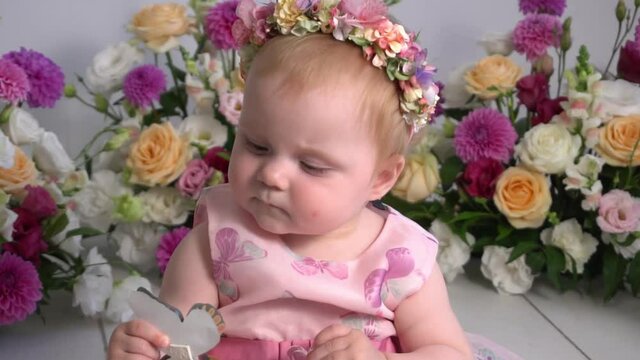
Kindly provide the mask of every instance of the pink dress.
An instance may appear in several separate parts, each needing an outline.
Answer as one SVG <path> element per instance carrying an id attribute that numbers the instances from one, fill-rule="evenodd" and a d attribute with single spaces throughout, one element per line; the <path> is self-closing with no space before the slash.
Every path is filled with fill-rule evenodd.
<path id="1" fill-rule="evenodd" d="M 209 359 L 226 360 L 240 359 L 283 360 L 305 359 L 314 337 L 327 326 L 338 323 L 363 331 L 378 349 L 388 352 L 399 352 L 394 325 L 394 311 L 400 302 L 420 289 L 434 266 L 438 245 L 437 240 L 421 227 L 392 209 L 378 210 L 387 220 L 375 241 L 356 259 L 344 262 L 326 261 L 298 255 L 292 252 L 280 238 L 262 230 L 256 225 L 251 216 L 234 204 L 229 185 L 220 185 L 206 190 L 201 196 L 196 212 L 194 225 L 206 222 L 208 227 L 214 278 L 218 286 L 220 312 L 225 322 L 225 335 L 220 344 L 208 353 Z"/>

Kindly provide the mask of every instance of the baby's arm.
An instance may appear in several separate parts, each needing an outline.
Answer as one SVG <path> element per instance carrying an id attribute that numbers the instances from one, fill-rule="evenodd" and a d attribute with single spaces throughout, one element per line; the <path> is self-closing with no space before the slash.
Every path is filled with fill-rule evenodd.
<path id="1" fill-rule="evenodd" d="M 395 311 L 395 325 L 402 349 L 408 354 L 385 354 L 388 360 L 399 359 L 424 359 L 453 360 L 472 359 L 472 353 L 463 331 L 457 319 L 450 306 L 444 280 L 439 268 L 436 263 L 431 274 L 421 289 L 416 293 L 401 302 Z"/>

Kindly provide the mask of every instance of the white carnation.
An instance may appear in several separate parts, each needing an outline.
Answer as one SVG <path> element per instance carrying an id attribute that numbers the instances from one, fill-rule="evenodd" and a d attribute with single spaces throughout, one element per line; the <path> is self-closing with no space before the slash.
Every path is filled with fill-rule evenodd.
<path id="1" fill-rule="evenodd" d="M 143 219 L 144 222 L 154 222 L 166 225 L 179 225 L 185 222 L 190 212 L 194 207 L 193 202 L 181 195 L 177 189 L 173 188 L 169 188 L 155 187 L 146 192 L 140 194 L 139 196 L 145 209 L 145 213 Z"/>
<path id="2" fill-rule="evenodd" d="M 39 139 L 45 131 L 40 126 L 37 120 L 28 112 L 20 108 L 14 108 L 7 123 L 2 126 L 4 130 L 13 143 L 19 146 L 30 144 L 39 140 Z"/>
<path id="3" fill-rule="evenodd" d="M 607 244 L 612 244 L 615 251 L 617 253 L 626 259 L 633 259 L 640 250 L 640 237 L 637 237 L 637 234 L 633 234 L 625 233 L 617 234 L 603 233 L 602 238 L 603 242 Z M 629 241 L 629 237 L 635 237 L 635 239 L 627 246 L 622 245 Z"/>
<path id="4" fill-rule="evenodd" d="M 544 229 L 541 233 L 540 237 L 543 244 L 548 245 L 552 245 L 562 249 L 565 254 L 565 270 L 573 272 L 573 263 L 575 260 L 576 272 L 579 274 L 583 273 L 585 264 L 591 257 L 595 253 L 598 242 L 592 235 L 583 231 L 576 219 L 568 219 L 551 228 Z"/>
<path id="5" fill-rule="evenodd" d="M 571 134 L 562 124 L 541 124 L 530 129 L 516 146 L 515 151 L 517 156 L 526 167 L 539 172 L 549 174 L 558 174 L 564 172 L 566 168 L 574 163 L 574 159 L 578 156 L 581 145 L 581 141 L 580 136 Z"/>
<path id="6" fill-rule="evenodd" d="M 63 177 L 70 172 L 74 171 L 75 169 L 73 162 L 60 142 L 56 134 L 47 131 L 42 134 L 37 143 L 34 143 L 33 152 L 33 156 L 38 168 L 47 174 L 56 177 Z"/>
<path id="7" fill-rule="evenodd" d="M 116 45 L 112 45 L 102 50 L 94 56 L 92 64 L 87 68 L 85 77 L 88 87 L 94 92 L 103 94 L 108 97 L 111 94 L 121 88 L 125 76 L 133 67 L 143 62 L 144 58 L 143 52 L 125 42 L 122 42 Z"/>
<path id="8" fill-rule="evenodd" d="M 151 291 L 151 284 L 147 279 L 138 275 L 131 275 L 115 286 L 111 295 L 108 301 L 105 313 L 106 318 L 116 323 L 126 322 L 132 320 L 133 316 L 133 311 L 128 302 L 130 295 L 141 287 Z"/>
<path id="9" fill-rule="evenodd" d="M 484 276 L 491 281 L 494 286 L 500 293 L 515 294 L 522 294 L 528 291 L 532 286 L 534 277 L 531 270 L 525 261 L 525 256 L 521 256 L 517 259 L 507 264 L 507 262 L 511 254 L 512 249 L 496 246 L 486 246 L 481 261 L 481 270 Z"/>
<path id="10" fill-rule="evenodd" d="M 97 248 L 93 247 L 89 252 L 83 263 L 85 270 L 77 279 L 73 287 L 73 306 L 80 306 L 83 313 L 87 316 L 93 316 L 103 311 L 107 300 L 111 293 L 113 284 L 111 267 L 103 256 L 99 254 Z"/>
<path id="11" fill-rule="evenodd" d="M 76 206 L 76 210 L 82 224 L 89 226 L 104 232 L 108 229 L 113 220 L 112 215 L 114 205 L 113 198 L 132 192 L 123 185 L 119 175 L 109 170 L 101 170 L 94 173 L 90 182 L 80 191 L 73 196 L 73 201 Z"/>
<path id="12" fill-rule="evenodd" d="M 69 253 L 75 257 L 78 257 L 83 249 L 81 242 L 82 238 L 81 235 L 78 235 L 67 238 L 66 234 L 69 231 L 77 229 L 80 227 L 79 219 L 75 212 L 67 208 L 66 214 L 69 222 L 65 229 L 61 232 L 52 238 L 54 243 L 59 245 L 61 249 Z"/>
<path id="13" fill-rule="evenodd" d="M 467 263 L 470 258 L 471 248 L 458 235 L 454 234 L 448 226 L 440 220 L 433 221 L 429 230 L 439 241 L 439 248 L 437 256 L 437 262 L 447 282 L 453 281 L 458 274 L 464 273 L 463 266 Z M 475 238 L 470 233 L 465 234 L 467 242 L 471 245 L 475 243 Z"/>
<path id="14" fill-rule="evenodd" d="M 161 237 L 163 233 L 162 229 L 156 225 L 137 222 L 135 223 L 122 223 L 117 225 L 112 235 L 118 245 L 117 255 L 125 261 L 138 267 L 143 271 L 147 271 L 153 268 L 155 264 L 155 253 Z"/>

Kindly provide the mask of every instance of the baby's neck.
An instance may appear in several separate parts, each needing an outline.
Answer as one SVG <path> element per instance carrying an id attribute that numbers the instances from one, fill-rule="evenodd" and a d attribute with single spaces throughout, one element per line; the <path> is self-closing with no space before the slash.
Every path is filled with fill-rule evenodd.
<path id="1" fill-rule="evenodd" d="M 317 259 L 336 261 L 347 261 L 355 259 L 367 249 L 377 238 L 385 222 L 385 218 L 376 210 L 366 207 L 363 211 L 347 223 L 335 230 L 326 234 L 314 235 L 288 234 L 280 236 L 284 243 L 294 252 L 299 255 L 311 257 Z"/>

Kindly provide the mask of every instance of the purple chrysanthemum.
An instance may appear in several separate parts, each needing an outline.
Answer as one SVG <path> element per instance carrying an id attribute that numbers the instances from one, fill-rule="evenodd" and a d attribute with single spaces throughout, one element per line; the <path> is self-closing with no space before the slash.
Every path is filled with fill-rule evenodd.
<path id="1" fill-rule="evenodd" d="M 0 59 L 0 97 L 16 106 L 18 102 L 26 100 L 30 89 L 30 84 L 27 76 L 23 69 L 9 60 Z"/>
<path id="2" fill-rule="evenodd" d="M 161 239 L 156 252 L 156 258 L 159 269 L 163 274 L 166 269 L 167 265 L 173 253 L 179 244 L 185 236 L 189 233 L 190 229 L 186 227 L 182 226 L 174 229 L 171 231 L 164 234 Z"/>
<path id="3" fill-rule="evenodd" d="M 560 41 L 562 34 L 562 26 L 560 18 L 552 15 L 542 14 L 529 14 L 516 25 L 513 34 L 513 41 L 515 50 L 519 53 L 526 55 L 528 60 L 534 60 L 546 54 L 547 48 L 551 46 L 556 47 L 560 46 Z"/>
<path id="4" fill-rule="evenodd" d="M 37 272 L 33 264 L 9 252 L 6 252 L 0 255 L 0 325 L 7 325 L 24 319 L 36 310 L 37 303 L 42 297 L 42 285 Z"/>
<path id="5" fill-rule="evenodd" d="M 21 48 L 20 51 L 15 51 L 4 54 L 3 59 L 10 61 L 22 68 L 26 74 L 28 78 L 30 86 L 30 90 L 27 96 L 27 102 L 30 107 L 45 107 L 50 108 L 54 106 L 58 99 L 62 96 L 64 88 L 64 75 L 60 67 L 47 57 L 37 51 Z"/>
<path id="6" fill-rule="evenodd" d="M 519 5 L 520 11 L 524 14 L 539 13 L 543 13 L 558 16 L 562 16 L 563 13 L 566 7 L 566 0 L 520 0 Z"/>
<path id="7" fill-rule="evenodd" d="M 204 29 L 209 39 L 217 48 L 225 50 L 228 49 L 237 49 L 238 45 L 233 36 L 232 30 L 234 22 L 240 18 L 235 14 L 240 0 L 228 0 L 217 4 L 210 9 L 204 20 Z"/>
<path id="8" fill-rule="evenodd" d="M 123 83 L 123 92 L 126 99 L 133 105 L 140 108 L 145 108 L 151 105 L 155 100 L 159 100 L 161 93 L 165 91 L 166 85 L 165 76 L 161 69 L 153 65 L 148 64 L 139 66 L 131 70 L 126 76 Z"/>
<path id="9" fill-rule="evenodd" d="M 464 117 L 455 132 L 454 141 L 455 150 L 458 157 L 466 163 L 483 159 L 494 159 L 505 163 L 509 161 L 511 155 L 517 138 L 517 134 L 510 121 L 507 117 L 495 109 L 485 108 L 481 108 L 470 113 Z"/>

